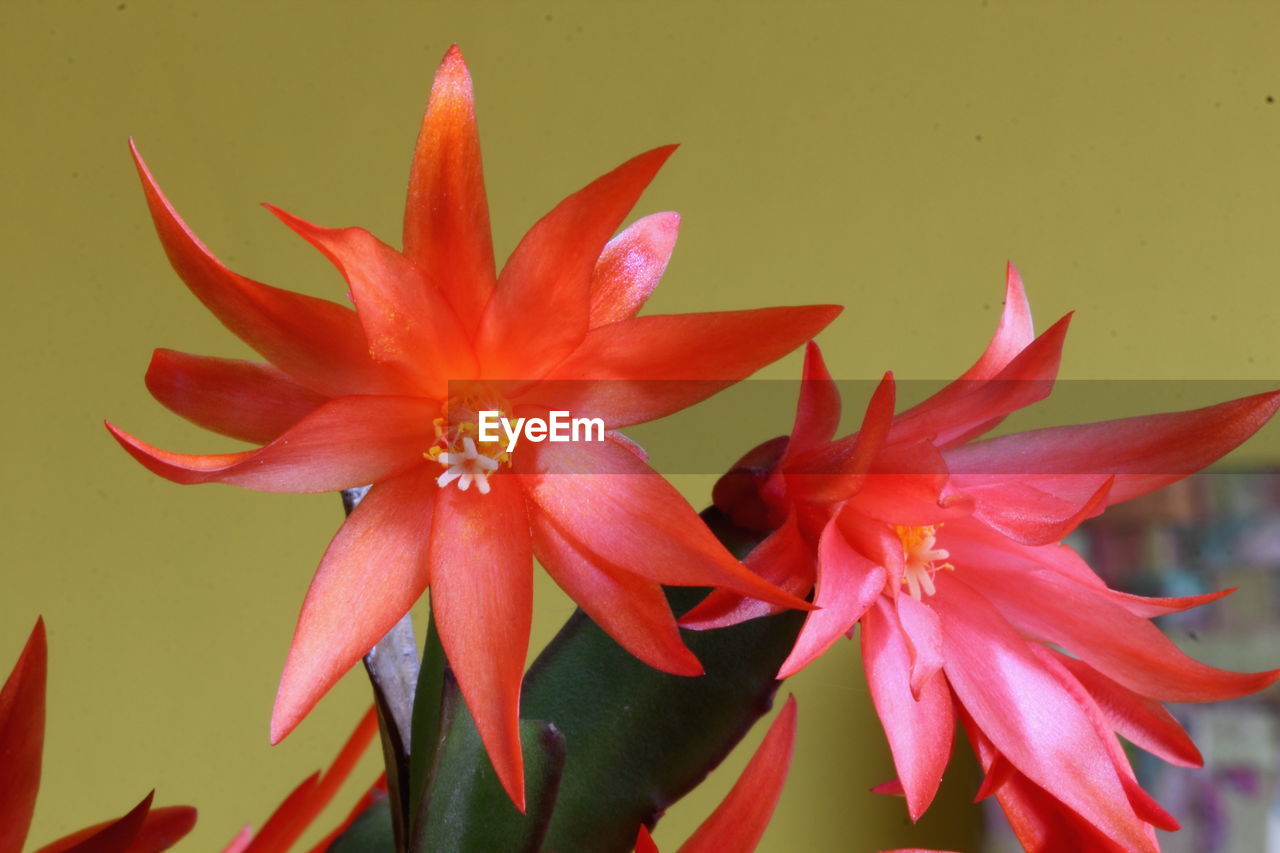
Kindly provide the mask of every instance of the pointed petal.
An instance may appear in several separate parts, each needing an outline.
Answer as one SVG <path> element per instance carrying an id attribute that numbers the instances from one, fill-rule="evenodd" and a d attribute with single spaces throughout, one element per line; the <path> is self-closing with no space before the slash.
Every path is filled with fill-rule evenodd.
<path id="1" fill-rule="evenodd" d="M 673 149 L 672 145 L 641 154 L 561 202 L 525 235 L 505 265 L 481 323 L 478 350 L 489 375 L 505 378 L 538 378 L 572 351 L 588 331 L 591 275 L 605 245 Z"/>
<path id="2" fill-rule="evenodd" d="M 327 256 L 346 280 L 373 357 L 379 361 L 397 362 L 423 395 L 447 397 L 447 378 L 474 375 L 476 365 L 469 342 L 444 294 L 423 268 L 361 228 L 322 228 L 272 206 L 266 205 L 284 223 Z"/>
<path id="3" fill-rule="evenodd" d="M 796 702 L 791 695 L 729 794 L 680 849 L 678 853 L 752 853 L 763 836 L 780 796 L 790 764 L 794 746 L 796 723 Z"/>
<path id="4" fill-rule="evenodd" d="M 13 669 L 0 690 L 0 765 L 5 769 L 0 775 L 0 851 L 20 851 L 30 826 L 40 782 L 45 719 L 45 700 L 47 669 L 47 644 L 43 619 L 38 619 Z"/>
<path id="5" fill-rule="evenodd" d="M 635 847 L 635 853 L 660 853 L 648 830 L 645 826 L 641 825 L 638 832 Z"/>
<path id="6" fill-rule="evenodd" d="M 791 513 L 782 525 L 749 553 L 743 562 L 746 567 L 774 586 L 798 597 L 806 596 L 813 587 L 816 577 L 815 555 L 800 533 L 795 516 Z M 779 612 L 783 609 L 723 588 L 712 591 L 705 599 L 683 615 L 679 621 L 681 627 L 697 630 L 704 630 L 730 626 L 755 618 Z"/>
<path id="7" fill-rule="evenodd" d="M 366 792 L 361 796 L 350 810 L 344 820 L 335 827 L 322 839 L 313 846 L 308 853 L 326 853 L 334 841 L 346 831 L 371 805 L 387 796 L 386 775 L 385 771 Z"/>
<path id="8" fill-rule="evenodd" d="M 327 398 L 297 383 L 274 366 L 246 361 L 192 355 L 165 349 L 156 349 L 146 375 L 146 384 L 153 396 L 167 408 L 199 426 L 230 437 L 259 444 L 269 443 L 325 402 Z"/>
<path id="9" fill-rule="evenodd" d="M 188 806 L 173 806 L 152 809 L 145 816 L 136 834 L 126 847 L 109 846 L 103 849 L 103 853 L 158 853 L 167 850 L 187 835 L 194 828 L 197 817 L 197 810 Z M 40 849 L 37 853 L 62 853 L 69 850 L 75 850 L 80 843 L 111 827 L 116 821 L 108 821 L 71 834 Z M 226 848 L 222 853 L 236 853 L 244 848 Z"/>
<path id="10" fill-rule="evenodd" d="M 943 645 L 940 625 L 936 612 L 927 604 L 908 595 L 897 595 L 896 600 L 896 614 L 901 625 L 902 633 L 909 655 L 910 690 L 914 698 L 919 699 L 924 686 L 943 666 Z"/>
<path id="11" fill-rule="evenodd" d="M 930 602 L 940 615 L 946 649 L 945 676 L 962 704 L 994 745 L 1019 770 L 1112 839 L 1135 850 L 1154 850 L 1145 833 L 1145 825 L 1133 812 L 1110 759 L 1089 718 L 1004 619 L 984 598 L 950 573 L 940 573 L 935 582 L 939 590 Z"/>
<path id="12" fill-rule="evenodd" d="M 1068 499 L 1077 499 L 1081 491 L 1089 488 L 1089 479 L 1080 474 L 1115 475 L 1116 480 L 1107 498 L 1107 506 L 1137 497 L 1194 473 L 1241 444 L 1270 419 L 1280 405 L 1280 391 L 1243 398 L 1192 411 L 1136 417 L 1091 424 L 1049 428 L 1017 433 L 954 449 L 946 454 L 951 473 L 992 479 L 1001 476 L 1032 484 L 1038 489 Z"/>
<path id="13" fill-rule="evenodd" d="M 1006 266 L 1006 293 L 1002 315 L 993 338 L 979 360 L 960 376 L 960 380 L 981 380 L 995 377 L 1035 339 L 1034 328 L 1029 304 L 1019 272 L 1011 262 Z"/>
<path id="14" fill-rule="evenodd" d="M 982 587 L 985 596 L 1022 632 L 1057 644 L 1131 690 L 1152 698 L 1167 701 L 1195 702 L 1234 698 L 1261 690 L 1280 677 L 1280 670 L 1256 673 L 1236 673 L 1209 666 L 1184 655 L 1151 621 L 1135 615 L 1100 591 L 1077 584 L 1054 572 L 1036 569 L 1016 576 L 979 566 L 965 567 L 966 574 Z"/>
<path id="15" fill-rule="evenodd" d="M 147 795 L 140 803 L 120 818 L 94 827 L 91 835 L 85 836 L 81 832 L 55 842 L 35 852 L 37 853 L 132 853 L 135 842 L 143 827 L 149 812 L 154 792 Z"/>
<path id="16" fill-rule="evenodd" d="M 840 637 L 849 631 L 881 594 L 885 585 L 885 570 L 869 560 L 851 546 L 835 522 L 823 529 L 819 543 L 815 603 L 820 609 L 810 612 L 791 652 L 779 670 L 778 679 L 793 675 L 825 651 Z"/>
<path id="17" fill-rule="evenodd" d="M 251 825 L 245 825 L 220 853 L 244 853 L 253 838 L 254 834 L 253 829 Z"/>
<path id="18" fill-rule="evenodd" d="M 694 314 L 641 316 L 590 331 L 575 352 L 555 369 L 538 391 L 556 402 L 551 407 L 603 417 L 611 429 L 657 419 L 701 401 L 785 355 L 826 326 L 841 310 L 833 305 Z"/>
<path id="19" fill-rule="evenodd" d="M 186 226 L 160 191 L 131 141 L 131 148 L 156 228 L 172 266 L 194 294 L 230 330 L 269 361 L 296 380 L 318 392 L 329 396 L 353 393 L 382 393 L 396 390 L 395 378 L 370 360 L 365 339 L 355 312 L 335 303 L 275 288 L 240 276 L 223 266 Z"/>
<path id="20" fill-rule="evenodd" d="M 263 825 L 261 829 L 250 841 L 244 849 L 244 853 L 275 853 L 287 850 L 290 838 L 294 836 L 300 823 L 299 816 L 306 810 L 307 804 L 314 795 L 320 779 L 318 771 L 309 776 L 296 786 Z"/>
<path id="21" fill-rule="evenodd" d="M 557 527 L 587 551 L 637 575 L 665 585 L 723 587 L 779 605 L 809 609 L 806 603 L 773 587 L 742 566 L 713 535 L 693 509 L 669 483 L 626 449 L 612 443 L 542 444 L 536 458 L 537 472 L 524 476 L 531 498 Z"/>
<path id="22" fill-rule="evenodd" d="M 1111 599 L 1136 615 L 1148 619 L 1183 611 L 1207 604 L 1225 597 L 1237 591 L 1237 587 L 1190 596 L 1176 597 L 1155 597 L 1141 596 L 1108 589 Z"/>
<path id="23" fill-rule="evenodd" d="M 307 593 L 282 676 L 271 723 L 271 742 L 276 743 L 289 733 L 338 679 L 380 640 L 414 604 L 428 584 L 426 552 L 437 488 L 432 478 L 436 472 L 424 465 L 412 472 L 374 485 L 331 542 Z"/>
<path id="24" fill-rule="evenodd" d="M 658 284 L 668 263 L 676 241 L 680 220 L 678 213 L 667 212 L 646 216 L 634 222 L 610 241 L 596 262 L 590 285 L 589 327 L 594 328 L 634 317 Z"/>
<path id="25" fill-rule="evenodd" d="M 814 503 L 837 503 L 851 497 L 863 487 L 867 475 L 879 455 L 893 423 L 896 394 L 896 385 L 892 372 L 886 372 L 869 401 L 859 430 L 856 434 L 796 455 L 789 466 L 789 479 L 803 498 Z"/>
<path id="26" fill-rule="evenodd" d="M 410 176 L 404 223 L 404 253 L 422 268 L 430 270 L 437 285 L 448 297 L 468 333 L 473 333 L 492 294 L 496 276 L 489 217 L 474 108 L 472 82 L 459 48 L 451 46 L 436 73 L 415 150 Z"/>
<path id="27" fill-rule="evenodd" d="M 973 516 L 1005 536 L 1027 545 L 1046 545 L 1059 542 L 1086 520 L 1100 514 L 1105 508 L 1116 478 L 1103 475 L 1088 475 L 1077 478 L 1072 496 L 1065 498 L 1042 491 L 1024 478 L 1008 477 L 979 477 L 953 476 L 947 487 L 973 500 Z"/>
<path id="28" fill-rule="evenodd" d="M 488 478 L 493 490 L 487 496 L 448 487 L 440 490 L 431 530 L 431 602 L 444 650 L 491 761 L 504 788 L 519 809 L 524 810 L 523 760 L 519 738 L 519 704 L 521 681 L 530 632 L 532 604 L 532 554 L 528 511 L 516 477 L 504 473 Z"/>
<path id="29" fill-rule="evenodd" d="M 806 347 L 800 391 L 796 414 L 783 465 L 798 454 L 830 442 L 838 427 L 841 414 L 841 403 L 839 392 L 825 364 L 819 348 L 813 341 L 808 341 Z"/>
<path id="30" fill-rule="evenodd" d="M 694 676 L 703 674 L 703 667 L 681 639 L 674 616 L 660 585 L 620 569 L 604 560 L 591 556 L 564 536 L 541 512 L 533 514 L 534 552 L 538 560 L 557 583 L 600 627 L 633 655 L 656 669 L 679 675 Z"/>
<path id="31" fill-rule="evenodd" d="M 1203 758 L 1188 734 L 1172 715 L 1158 702 L 1134 692 L 1103 675 L 1083 661 L 1058 653 L 1059 662 L 1075 677 L 1096 703 L 1114 730 L 1141 748 L 1175 765 L 1190 767 L 1203 766 Z"/>
<path id="32" fill-rule="evenodd" d="M 918 696 L 913 694 L 908 675 L 912 655 L 891 601 L 881 597 L 863 617 L 861 635 L 863 662 L 873 702 L 886 734 L 912 821 L 917 821 L 931 804 L 949 760 L 955 724 L 950 691 L 944 678 L 930 679 L 923 684 Z"/>
<path id="33" fill-rule="evenodd" d="M 866 516 L 888 524 L 912 526 L 934 525 L 966 516 L 972 511 L 972 503 L 966 496 L 946 490 L 949 480 L 946 463 L 937 448 L 926 439 L 909 445 L 891 444 L 885 445 L 875 459 L 870 472 L 865 475 L 860 491 L 849 500 L 847 506 Z"/>
<path id="34" fill-rule="evenodd" d="M 173 453 L 156 448 L 107 423 L 107 427 L 126 451 L 152 472 L 179 484 L 221 482 L 261 491 L 299 493 L 341 490 L 378 481 L 423 463 L 422 452 L 435 441 L 429 427 L 440 409 L 437 403 L 418 397 L 343 397 L 328 401 L 272 442 L 257 450 L 226 454 L 194 455 Z"/>
<path id="35" fill-rule="evenodd" d="M 999 422 L 1004 416 L 1048 397 L 1059 369 L 1061 354 L 1071 315 L 1067 315 L 1044 332 L 992 377 L 983 379 L 963 379 L 955 381 L 931 397 L 900 415 L 895 422 L 891 437 L 892 442 L 908 442 L 928 438 L 941 447 L 969 439 Z"/>

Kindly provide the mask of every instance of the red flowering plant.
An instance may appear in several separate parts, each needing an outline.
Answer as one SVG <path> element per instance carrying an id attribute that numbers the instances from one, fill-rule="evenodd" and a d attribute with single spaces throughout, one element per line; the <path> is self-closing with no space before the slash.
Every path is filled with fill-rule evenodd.
<path id="1" fill-rule="evenodd" d="M 963 725 L 987 774 L 978 796 L 995 794 L 1023 844 L 1030 850 L 1155 850 L 1154 828 L 1177 829 L 1179 824 L 1140 787 L 1116 734 L 1176 765 L 1199 765 L 1201 755 L 1161 701 L 1200 702 L 1244 696 L 1273 684 L 1280 670 L 1245 675 L 1213 668 L 1186 656 L 1149 620 L 1208 603 L 1230 591 L 1183 598 L 1145 598 L 1112 590 L 1062 539 L 1090 516 L 1190 475 L 1242 443 L 1280 408 L 1280 391 L 1191 411 L 1021 432 L 975 442 L 1010 413 L 1047 396 L 1056 374 L 1069 315 L 1036 338 L 1019 273 L 1009 266 L 1004 313 L 994 337 L 980 359 L 956 381 L 907 411 L 895 414 L 892 373 L 875 389 L 858 432 L 835 440 L 841 398 L 816 346 L 810 344 L 793 432 L 754 451 L 716 486 L 716 504 L 742 525 L 773 531 L 747 561 L 763 578 L 817 603 L 777 676 L 794 674 L 860 625 L 862 657 L 871 695 L 891 747 L 898 778 L 877 790 L 904 795 L 913 821 L 929 807 L 948 762 L 957 718 Z M 682 624 L 703 629 L 728 625 L 768 612 L 770 605 L 718 590 L 683 617 Z"/>
<path id="2" fill-rule="evenodd" d="M 1021 283 L 1011 268 L 1003 321 L 985 354 L 954 384 L 898 415 L 891 374 L 874 393 L 858 433 L 836 440 L 841 400 L 812 340 L 839 312 L 836 306 L 784 307 L 683 315 L 641 314 L 670 259 L 680 218 L 664 212 L 623 223 L 674 148 L 648 150 L 571 195 L 532 226 L 499 270 L 493 254 L 470 76 L 457 47 L 439 65 L 412 160 L 401 249 L 357 227 L 327 228 L 269 209 L 339 269 L 351 306 L 270 287 L 229 270 L 186 227 L 133 147 L 149 211 L 172 267 L 198 300 L 264 359 L 258 363 L 156 350 L 145 381 L 160 403 L 199 426 L 257 447 L 198 456 L 159 449 L 108 423 L 120 446 L 151 471 L 180 484 L 223 483 L 269 492 L 341 492 L 348 516 L 330 543 L 303 601 L 269 724 L 273 744 L 288 735 L 344 673 L 362 659 L 373 686 L 373 707 L 327 771 L 304 780 L 257 830 L 246 826 L 224 853 L 286 851 L 302 841 L 377 734 L 385 771 L 314 851 L 650 851 L 649 831 L 667 807 L 699 784 L 768 709 L 780 683 L 859 625 L 870 692 L 885 726 L 899 777 L 881 789 L 903 793 L 913 819 L 931 804 L 960 721 L 987 771 L 981 794 L 996 794 L 1029 849 L 1149 849 L 1172 820 L 1137 783 L 1116 734 L 1176 763 L 1195 764 L 1199 753 L 1159 702 L 1215 700 L 1260 690 L 1277 676 L 1227 673 L 1186 658 L 1149 621 L 1216 598 L 1144 599 L 1109 589 L 1062 540 L 1082 520 L 1201 468 L 1245 439 L 1275 412 L 1280 396 L 1263 395 L 1192 412 L 978 439 L 1010 413 L 1047 395 L 1056 372 L 1067 320 L 1035 338 Z M 699 515 L 620 430 L 680 412 L 810 342 L 793 432 L 755 449 L 716 486 L 713 507 Z M 38 774 L 44 639 L 40 627 L 0 698 L 0 757 L 20 772 L 0 775 L 0 853 L 17 852 L 28 827 Z M 795 704 L 788 701 L 730 795 L 681 850 L 751 851 L 759 841 L 783 786 L 795 737 Z M 190 812 L 149 811 L 149 799 L 128 816 L 52 849 L 158 851 L 154 821 L 194 819 Z M 535 558 L 580 607 L 526 671 Z M 420 655 L 408 612 L 426 592 L 431 607 Z M 570 429 L 557 439 L 557 418 L 572 414 Z"/>

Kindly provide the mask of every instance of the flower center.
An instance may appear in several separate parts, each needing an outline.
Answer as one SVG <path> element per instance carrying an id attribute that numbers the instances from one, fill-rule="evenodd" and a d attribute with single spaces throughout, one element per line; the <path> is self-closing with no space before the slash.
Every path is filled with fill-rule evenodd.
<path id="1" fill-rule="evenodd" d="M 949 551 L 935 548 L 937 526 L 908 527 L 904 526 L 894 526 L 903 548 L 904 568 L 901 582 L 906 584 L 908 592 L 914 598 L 920 601 L 922 589 L 925 594 L 932 595 L 936 592 L 932 577 L 935 572 L 942 570 L 954 571 L 954 565 L 944 562 L 938 563 L 949 559 Z"/>
<path id="2" fill-rule="evenodd" d="M 510 404 L 498 394 L 482 387 L 468 389 L 449 398 L 441 407 L 442 415 L 434 419 L 435 443 L 423 454 L 425 458 L 436 461 L 446 469 L 437 477 L 437 484 L 443 488 L 455 482 L 460 490 L 467 491 L 474 484 L 481 494 L 488 494 L 491 488 L 487 478 L 503 464 L 510 465 L 510 457 L 500 436 L 498 441 L 481 441 L 479 437 L 478 413 L 482 411 L 496 411 L 503 418 L 510 409 Z"/>

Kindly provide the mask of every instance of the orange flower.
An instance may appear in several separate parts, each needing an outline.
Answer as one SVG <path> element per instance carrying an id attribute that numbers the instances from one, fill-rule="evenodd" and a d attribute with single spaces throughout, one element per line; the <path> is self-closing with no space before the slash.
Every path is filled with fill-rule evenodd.
<path id="1" fill-rule="evenodd" d="M 44 733 L 47 662 L 46 636 L 43 620 L 38 620 L 18 660 L 0 692 L 0 853 L 20 853 L 30 827 L 40 783 Z M 85 828 L 39 849 L 36 853 L 158 853 L 169 848 L 188 833 L 195 824 L 196 810 L 186 806 L 151 809 L 152 794 L 148 794 L 140 803 L 120 818 Z"/>
<path id="2" fill-rule="evenodd" d="M 453 47 L 437 72 L 411 171 L 402 252 L 357 228 L 325 229 L 272 210 L 335 263 L 348 283 L 355 310 L 251 281 L 228 270 L 192 234 L 161 193 L 140 158 L 137 162 L 158 234 L 175 269 L 206 307 L 267 360 L 266 365 L 157 351 L 146 380 L 160 402 L 204 428 L 265 445 L 249 452 L 203 455 L 168 453 L 107 425 L 126 450 L 152 471 L 178 483 L 224 482 L 264 491 L 315 492 L 374 485 L 329 546 L 304 603 L 272 717 L 271 741 L 285 737 L 327 690 L 404 615 L 428 586 L 445 651 L 503 784 L 517 804 L 523 803 L 522 761 L 517 728 L 520 683 L 530 627 L 532 558 L 536 555 L 561 586 L 622 645 L 653 666 L 674 673 L 697 675 L 702 667 L 682 643 L 659 584 L 717 586 L 786 606 L 805 606 L 747 571 L 715 540 L 685 501 L 613 430 L 683 409 L 787 353 L 826 325 L 839 309 L 825 306 L 635 317 L 665 268 L 679 221 L 671 212 L 643 218 L 609 240 L 673 147 L 658 148 L 634 158 L 561 202 L 525 235 L 499 274 L 495 270 L 469 76 L 460 53 Z M 610 435 L 600 442 L 522 444 L 509 453 L 502 443 L 479 440 L 478 412 L 495 410 L 510 418 L 544 416 L 569 402 L 577 415 L 601 418 Z"/>

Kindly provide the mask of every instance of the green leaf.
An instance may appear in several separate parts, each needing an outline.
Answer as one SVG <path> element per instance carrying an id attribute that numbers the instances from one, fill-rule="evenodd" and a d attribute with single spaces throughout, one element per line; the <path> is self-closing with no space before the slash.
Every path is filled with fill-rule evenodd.
<path id="1" fill-rule="evenodd" d="M 414 701 L 411 740 L 412 746 L 409 758 L 410 775 L 409 782 L 409 806 L 411 819 L 416 823 L 419 804 L 427 787 L 440 736 L 445 671 L 447 664 L 433 616 L 429 619 Z"/>
<path id="2" fill-rule="evenodd" d="M 522 816 L 503 789 L 484 750 L 473 721 L 450 673 L 445 671 L 440 734 L 427 791 L 416 818 L 412 850 L 416 853 L 537 853 L 544 838 L 565 761 L 565 741 L 554 725 L 542 721 L 526 720 L 520 724 L 525 767 L 527 812 Z"/>
<path id="3" fill-rule="evenodd" d="M 525 678 L 521 716 L 552 721 L 567 743 L 568 755 L 544 849 L 558 853 L 600 853 L 632 851 L 640 823 L 652 824 L 657 815 L 703 780 L 769 708 L 779 683 L 774 677 L 803 623 L 804 613 L 789 612 L 714 631 L 682 632 L 685 640 L 707 669 L 703 676 L 690 678 L 663 674 L 632 657 L 579 610 L 542 653 Z M 703 516 L 724 543 L 741 557 L 757 542 L 755 536 L 733 527 L 713 509 Z M 683 612 L 702 598 L 706 590 L 672 589 L 667 594 L 676 612 Z"/>
<path id="4" fill-rule="evenodd" d="M 360 815 L 344 833 L 329 846 L 327 853 L 386 853 L 394 849 L 394 838 L 388 797 L 375 802 Z"/>

